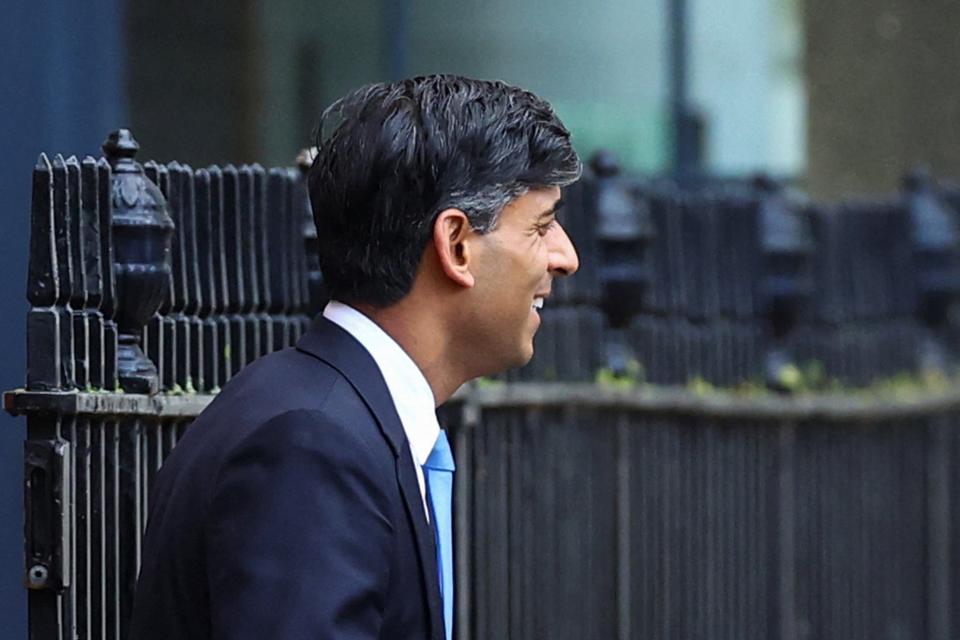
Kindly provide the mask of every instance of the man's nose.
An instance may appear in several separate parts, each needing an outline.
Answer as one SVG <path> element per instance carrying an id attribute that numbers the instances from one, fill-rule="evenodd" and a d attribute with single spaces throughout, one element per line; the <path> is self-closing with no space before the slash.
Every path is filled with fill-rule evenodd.
<path id="1" fill-rule="evenodd" d="M 548 269 L 554 276 L 570 276 L 579 269 L 579 259 L 576 251 L 568 235 L 561 225 L 556 223 L 554 233 L 548 234 L 550 239 Z"/>

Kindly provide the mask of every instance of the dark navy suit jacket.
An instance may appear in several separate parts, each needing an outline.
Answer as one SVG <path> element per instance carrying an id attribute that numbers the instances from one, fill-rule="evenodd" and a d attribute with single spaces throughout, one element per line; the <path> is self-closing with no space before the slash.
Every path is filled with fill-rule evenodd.
<path id="1" fill-rule="evenodd" d="M 433 533 L 426 519 L 408 443 L 387 388 L 373 359 L 351 335 L 321 316 L 295 347 L 259 359 L 233 378 L 188 430 L 162 467 L 154 483 L 133 614 L 131 638 L 138 640 L 164 639 L 297 640 L 443 640 L 443 626 Z"/>

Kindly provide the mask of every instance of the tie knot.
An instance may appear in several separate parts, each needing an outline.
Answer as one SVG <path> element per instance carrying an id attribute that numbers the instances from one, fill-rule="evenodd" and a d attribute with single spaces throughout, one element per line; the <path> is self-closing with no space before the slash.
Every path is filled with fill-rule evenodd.
<path id="1" fill-rule="evenodd" d="M 445 431 L 441 429 L 433 448 L 426 462 L 423 466 L 432 470 L 447 471 L 451 472 L 455 471 L 455 466 L 451 448 L 448 440 Z"/>

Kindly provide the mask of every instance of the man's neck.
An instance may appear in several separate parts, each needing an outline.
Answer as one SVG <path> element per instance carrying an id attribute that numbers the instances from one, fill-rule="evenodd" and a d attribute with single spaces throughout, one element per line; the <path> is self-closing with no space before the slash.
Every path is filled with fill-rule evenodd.
<path id="1" fill-rule="evenodd" d="M 452 357 L 451 343 L 446 327 L 438 314 L 425 313 L 426 307 L 406 298 L 387 308 L 377 308 L 363 304 L 351 305 L 374 322 L 401 347 L 420 369 L 432 390 L 436 406 L 443 404 L 468 378 L 454 371 L 457 360 Z"/>

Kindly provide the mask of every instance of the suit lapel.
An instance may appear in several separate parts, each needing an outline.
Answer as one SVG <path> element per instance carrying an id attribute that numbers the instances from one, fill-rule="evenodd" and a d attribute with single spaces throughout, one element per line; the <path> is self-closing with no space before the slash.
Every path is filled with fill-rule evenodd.
<path id="1" fill-rule="evenodd" d="M 363 346 L 345 330 L 322 316 L 317 317 L 309 331 L 303 335 L 297 345 L 298 349 L 322 360 L 340 372 L 359 394 L 375 417 L 384 436 L 390 444 L 396 459 L 397 478 L 415 538 L 419 563 L 426 590 L 425 596 L 428 606 L 432 639 L 439 640 L 443 639 L 443 622 L 434 533 L 426 519 L 413 460 L 403 428 L 386 384 L 376 363 Z"/>

